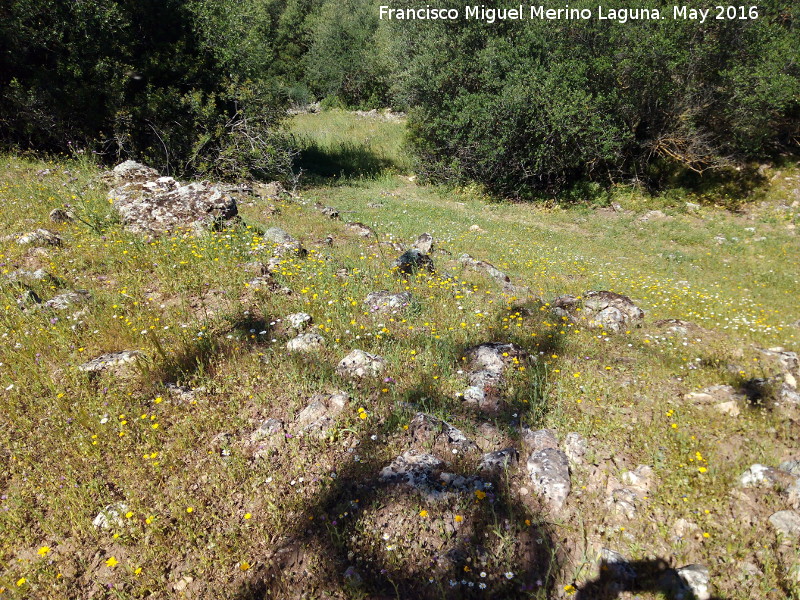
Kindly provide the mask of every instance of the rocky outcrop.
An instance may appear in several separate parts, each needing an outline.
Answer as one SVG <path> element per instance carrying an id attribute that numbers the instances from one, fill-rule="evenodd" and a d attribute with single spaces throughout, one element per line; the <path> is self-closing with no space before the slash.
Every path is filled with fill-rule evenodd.
<path id="1" fill-rule="evenodd" d="M 370 378 L 379 376 L 386 368 L 386 361 L 383 357 L 355 349 L 337 364 L 336 371 L 340 376 L 356 379 Z"/>
<path id="2" fill-rule="evenodd" d="M 626 296 L 607 291 L 589 291 L 581 298 L 569 295 L 558 297 L 551 303 L 552 311 L 558 316 L 563 317 L 576 324 L 592 329 L 601 329 L 613 333 L 617 333 L 632 328 L 641 326 L 645 315 L 643 311 Z"/>
<path id="3" fill-rule="evenodd" d="M 368 294 L 363 303 L 367 305 L 372 313 L 395 313 L 407 308 L 411 304 L 412 296 L 410 292 L 403 292 L 394 294 L 386 290 L 381 290 Z"/>
<path id="4" fill-rule="evenodd" d="M 238 212 L 236 200 L 216 187 L 201 183 L 182 184 L 171 177 L 161 177 L 152 169 L 131 161 L 127 161 L 116 167 L 105 179 L 115 186 L 109 193 L 109 198 L 119 213 L 123 224 L 130 231 L 146 234 L 162 234 L 180 229 L 197 227 L 206 228 L 225 222 L 237 216 Z"/>

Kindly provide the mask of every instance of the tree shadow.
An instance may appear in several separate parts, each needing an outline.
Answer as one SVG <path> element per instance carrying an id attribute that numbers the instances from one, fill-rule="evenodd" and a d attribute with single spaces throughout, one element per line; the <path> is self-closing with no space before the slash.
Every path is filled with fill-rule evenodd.
<path id="1" fill-rule="evenodd" d="M 347 178 L 352 177 L 373 177 L 394 166 L 392 161 L 379 156 L 366 145 L 352 142 L 341 142 L 331 147 L 322 146 L 312 141 L 306 141 L 297 159 L 297 167 L 302 170 L 307 184 L 317 183 L 326 179 L 337 177 Z"/>
<path id="2" fill-rule="evenodd" d="M 575 600 L 616 600 L 630 593 L 658 593 L 670 598 L 685 600 L 700 600 L 680 577 L 677 570 L 673 568 L 663 559 L 637 561 L 613 562 L 602 560 L 600 564 L 600 574 L 598 578 L 583 585 L 574 596 Z M 724 600 L 715 596 L 710 600 Z"/>
<path id="3" fill-rule="evenodd" d="M 452 454 L 435 439 L 430 444 L 414 435 L 400 446 L 436 456 L 445 462 L 425 472 L 424 483 L 418 487 L 379 474 L 393 461 L 386 451 L 386 442 L 397 434 L 404 412 L 413 414 L 419 411 L 449 420 L 478 424 L 494 420 L 499 436 L 514 439 L 518 433 L 524 393 L 541 394 L 547 373 L 538 352 L 561 350 L 561 336 L 532 341 L 509 330 L 492 341 L 508 343 L 516 338 L 531 358 L 508 381 L 503 393 L 510 394 L 504 411 L 489 416 L 442 392 L 441 382 L 421 371 L 415 382 L 396 392 L 397 403 L 390 417 L 359 437 L 353 453 L 337 463 L 330 480 L 292 515 L 292 526 L 280 532 L 283 542 L 236 592 L 237 600 L 302 597 L 304 593 L 293 579 L 313 565 L 324 570 L 326 584 L 355 598 L 550 598 L 556 593 L 555 582 L 562 563 L 555 534 L 537 497 L 522 499 L 511 490 L 506 469 L 480 470 L 478 448 Z M 347 384 L 334 371 L 317 362 L 307 365 L 318 384 L 339 386 L 362 398 L 375 393 L 363 384 Z M 476 335 L 462 346 L 440 351 L 458 362 L 462 353 L 485 340 Z M 547 410 L 546 404 L 530 411 L 539 426 Z M 498 322 L 507 309 L 498 309 Z M 402 515 L 405 523 L 394 523 Z"/>
<path id="4" fill-rule="evenodd" d="M 455 495 L 464 494 L 474 502 L 471 508 L 460 509 L 468 515 L 462 528 L 452 528 L 444 545 L 407 559 L 395 557 L 391 544 L 366 546 L 358 541 L 369 515 L 387 506 L 424 506 L 433 513 L 438 510 L 450 510 L 451 499 L 438 502 L 404 484 L 382 480 L 374 475 L 386 464 L 375 457 L 360 461 L 350 461 L 339 468 L 332 483 L 296 516 L 294 522 L 298 524 L 285 534 L 289 541 L 276 551 L 272 564 L 239 589 L 235 596 L 237 600 L 301 597 L 303 592 L 292 586 L 289 580 L 293 572 L 304 569 L 309 562 L 305 554 L 308 549 L 326 562 L 326 578 L 339 589 L 349 591 L 353 597 L 374 598 L 503 598 L 522 597 L 537 591 L 544 597 L 550 597 L 559 567 L 552 531 L 547 523 L 516 502 L 505 490 L 501 473 L 482 477 L 489 490 L 481 501 L 467 491 L 453 491 Z M 498 539 L 498 532 L 512 531 L 526 516 L 532 524 L 517 533 L 516 558 L 508 564 L 508 575 L 493 573 L 487 577 L 481 577 L 481 561 L 490 550 L 489 546 Z M 381 456 L 377 442 L 359 445 L 359 455 L 366 457 Z M 470 473 L 456 469 L 456 473 L 468 478 Z M 448 486 L 442 486 L 441 491 L 447 494 Z"/>

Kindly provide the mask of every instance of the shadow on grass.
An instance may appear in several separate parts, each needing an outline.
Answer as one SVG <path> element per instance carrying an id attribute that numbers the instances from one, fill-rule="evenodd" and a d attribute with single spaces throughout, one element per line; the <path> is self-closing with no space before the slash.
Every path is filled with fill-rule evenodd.
<path id="1" fill-rule="evenodd" d="M 395 456 L 387 454 L 386 439 L 398 432 L 398 411 L 424 411 L 449 419 L 451 414 L 477 425 L 489 419 L 515 433 L 526 405 L 537 425 L 542 424 L 548 408 L 547 369 L 538 352 L 562 351 L 562 336 L 533 338 L 508 330 L 489 341 L 476 334 L 460 347 L 440 348 L 439 353 L 462 366 L 461 357 L 470 348 L 487 341 L 514 342 L 529 354 L 506 380 L 501 392 L 508 395 L 501 411 L 490 416 L 443 392 L 441 381 L 421 371 L 413 384 L 395 391 L 400 402 L 389 419 L 360 436 L 356 456 L 339 462 L 331 479 L 291 517 L 292 526 L 280 533 L 284 542 L 237 592 L 236 599 L 301 598 L 309 591 L 298 587 L 306 572 L 313 569 L 332 587 L 354 598 L 550 598 L 556 594 L 555 583 L 562 566 L 554 532 L 535 499 L 525 504 L 509 491 L 506 471 L 476 471 L 477 455 L 439 456 L 446 460 L 441 469 L 475 483 L 456 488 L 445 486 L 435 468 L 420 490 L 403 482 L 383 479 L 379 475 Z M 304 360 L 296 366 L 322 386 L 351 387 L 360 403 L 377 402 L 381 394 L 364 382 L 346 385 L 329 367 Z M 436 455 L 442 452 L 437 443 L 430 450 L 422 440 L 409 439 L 402 445 Z M 421 507 L 436 516 L 429 521 L 418 513 Z M 500 309 L 495 319 L 500 324 L 507 311 Z M 448 492 L 444 498 L 433 498 L 437 493 Z M 455 514 L 463 515 L 463 521 L 455 522 Z"/>
<path id="2" fill-rule="evenodd" d="M 680 578 L 675 569 L 670 568 L 667 562 L 661 558 L 652 560 L 632 561 L 622 564 L 603 561 L 600 565 L 600 577 L 582 586 L 575 596 L 575 600 L 615 600 L 629 597 L 628 594 L 648 593 L 661 594 L 668 598 L 679 598 L 683 600 L 699 600 Z M 711 600 L 723 600 L 714 596 Z"/>
<path id="3" fill-rule="evenodd" d="M 541 598 L 552 597 L 555 575 L 559 570 L 552 531 L 544 519 L 539 519 L 504 492 L 504 484 L 499 476 L 482 478 L 492 486 L 484 499 L 478 501 L 467 491 L 460 492 L 474 500 L 462 527 L 450 529 L 445 543 L 440 548 L 420 547 L 417 554 L 404 560 L 396 555 L 404 549 L 386 550 L 386 544 L 370 545 L 360 542 L 359 535 L 365 528 L 366 515 L 388 506 L 399 504 L 411 511 L 421 503 L 433 512 L 440 506 L 424 499 L 405 485 L 381 480 L 376 475 L 385 464 L 381 459 L 381 443 L 370 441 L 359 446 L 360 461 L 350 461 L 339 468 L 331 485 L 293 519 L 297 526 L 285 534 L 291 541 L 277 550 L 272 564 L 237 592 L 237 600 L 304 597 L 305 591 L 292 586 L 291 575 L 304 571 L 310 565 L 303 550 L 309 549 L 324 561 L 327 581 L 356 598 L 516 598 L 539 593 Z M 497 547 L 498 540 L 512 532 L 516 534 L 514 560 L 504 563 L 513 577 L 496 572 L 481 578 L 481 560 Z M 403 540 L 391 535 L 391 540 L 403 545 Z M 532 522 L 531 526 L 522 525 L 526 517 Z M 394 533 L 389 524 L 386 532 Z"/>
<path id="4" fill-rule="evenodd" d="M 312 141 L 306 141 L 297 160 L 297 167 L 301 169 L 308 180 L 306 183 L 314 183 L 326 179 L 337 177 L 374 177 L 389 169 L 395 167 L 393 161 L 380 156 L 364 144 L 349 142 L 341 142 L 332 147 L 324 147 Z"/>

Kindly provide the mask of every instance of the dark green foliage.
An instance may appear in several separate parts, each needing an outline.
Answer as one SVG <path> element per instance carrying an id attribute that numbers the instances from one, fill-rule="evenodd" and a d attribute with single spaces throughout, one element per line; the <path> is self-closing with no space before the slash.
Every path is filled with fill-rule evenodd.
<path id="1" fill-rule="evenodd" d="M 305 78 L 309 86 L 321 98 L 336 97 L 346 105 L 367 108 L 376 108 L 388 105 L 388 97 L 390 70 L 387 57 L 389 51 L 383 36 L 384 30 L 380 28 L 376 4 L 370 0 L 327 0 L 320 9 L 309 21 L 311 44 L 304 59 L 306 69 Z"/>
<path id="2" fill-rule="evenodd" d="M 97 150 L 108 160 L 131 156 L 170 174 L 197 173 L 233 177 L 248 175 L 276 176 L 289 167 L 283 143 L 273 131 L 281 113 L 279 97 L 257 76 L 269 57 L 257 52 L 257 39 L 266 32 L 267 19 L 259 22 L 263 27 L 252 31 L 238 22 L 226 22 L 225 2 L 204 2 L 203 11 L 187 0 L 13 0 L 0 7 L 0 143 L 56 152 L 84 146 Z M 214 30 L 238 30 L 250 32 L 250 45 L 219 45 L 207 34 Z"/>
<path id="3" fill-rule="evenodd" d="M 394 23 L 399 72 L 395 80 L 399 97 L 414 109 L 411 114 L 411 137 L 421 159 L 421 174 L 434 181 L 479 181 L 497 193 L 518 198 L 560 190 L 582 180 L 605 182 L 639 180 L 655 186 L 678 167 L 700 173 L 796 145 L 800 129 L 800 10 L 787 2 L 771 0 L 759 4 L 761 17 L 756 20 L 717 21 L 712 17 L 703 24 L 672 20 L 671 4 L 655 1 L 636 4 L 660 8 L 670 16 L 665 20 L 616 23 L 607 21 L 529 20 L 488 24 L 479 21 Z M 568 3 L 571 8 L 589 8 L 596 16 L 598 3 L 578 0 Z M 603 7 L 631 5 L 627 3 L 603 3 Z M 489 6 L 518 5 L 496 1 Z"/>

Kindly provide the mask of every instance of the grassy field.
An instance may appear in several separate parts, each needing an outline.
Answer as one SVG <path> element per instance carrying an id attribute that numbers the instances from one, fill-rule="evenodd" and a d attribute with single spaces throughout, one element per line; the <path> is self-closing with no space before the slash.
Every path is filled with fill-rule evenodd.
<path id="1" fill-rule="evenodd" d="M 243 222 L 222 231 L 145 238 L 123 230 L 93 166 L 84 161 L 38 162 L 7 156 L 0 163 L 3 239 L 0 255 L 3 303 L 0 313 L 0 598 L 584 598 L 662 598 L 665 589 L 643 575 L 638 592 L 597 592 L 599 549 L 614 549 L 644 572 L 696 563 L 707 566 L 716 598 L 771 599 L 797 597 L 798 545 L 777 537 L 766 518 L 787 506 L 785 497 L 773 489 L 738 490 L 736 480 L 747 467 L 799 457 L 797 420 L 766 403 L 742 407 L 740 416 L 722 415 L 687 399 L 684 394 L 719 383 L 736 386 L 775 373 L 760 347 L 798 348 L 798 238 L 800 169 L 768 169 L 767 180 L 739 213 L 670 197 L 652 199 L 625 187 L 613 191 L 614 206 L 497 203 L 473 190 L 417 186 L 402 148 L 403 124 L 335 112 L 294 117 L 293 128 L 304 143 L 309 185 L 295 198 L 276 202 L 277 212 L 253 197 L 240 203 Z M 409 447 L 428 448 L 407 427 L 418 409 L 446 419 L 488 451 L 521 444 L 520 426 L 579 433 L 589 441 L 586 461 L 572 468 L 572 492 L 564 510 L 551 514 L 532 492 L 524 461 L 492 480 L 492 492 L 457 494 L 437 502 L 376 481 L 378 472 Z M 504 411 L 491 416 L 474 411 L 458 397 L 466 386 L 461 357 L 465 348 L 485 341 L 515 341 L 534 357 L 513 367 Z M 646 313 L 645 326 L 615 335 L 579 328 L 554 317 L 547 305 L 555 296 L 606 289 L 630 296 Z M 274 278 L 293 292 L 257 290 L 247 264 L 272 256 L 261 235 L 272 225 L 287 229 L 309 249 L 308 258 L 286 257 Z M 291 424 L 315 392 L 342 389 L 352 398 L 325 439 L 297 435 Z M 608 482 L 641 464 L 653 467 L 655 483 L 631 520 L 608 508 Z M 434 235 L 436 274 L 402 278 L 390 270 L 396 243 L 407 247 L 423 231 Z M 389 364 L 384 378 L 355 383 L 334 373 L 336 363 L 354 348 L 383 355 Z M 307 311 L 327 345 L 312 355 L 289 354 L 284 344 L 292 335 L 281 318 Z M 144 356 L 131 375 L 90 377 L 76 367 L 98 355 L 136 349 Z M 492 263 L 531 293 L 515 295 L 457 262 L 462 252 Z M 367 293 L 382 289 L 411 292 L 414 299 L 407 313 L 376 314 L 363 303 Z M 88 303 L 61 311 L 39 308 L 29 292 L 45 301 L 72 288 L 91 292 Z M 284 421 L 286 431 L 260 456 L 250 435 L 269 417 Z M 62 246 L 18 245 L 18 236 L 41 227 L 58 232 Z M 479 455 L 469 452 L 442 456 L 454 473 L 473 475 Z M 9 275 L 42 268 L 53 277 L 15 285 Z M 109 505 L 120 514 L 106 529 L 93 526 L 93 518 Z M 51 224 L 49 211 L 67 206 L 78 217 L 72 223 Z M 670 332 L 661 318 L 694 322 L 689 334 Z M 348 220 L 367 224 L 377 236 L 362 239 L 345 226 Z M 313 207 L 317 202 L 337 208 L 343 220 L 329 220 Z"/>

